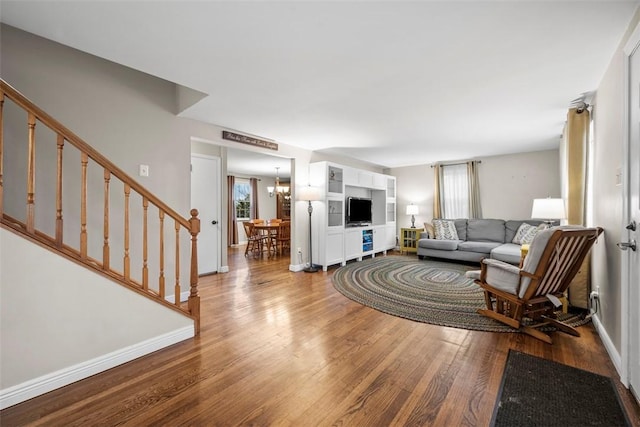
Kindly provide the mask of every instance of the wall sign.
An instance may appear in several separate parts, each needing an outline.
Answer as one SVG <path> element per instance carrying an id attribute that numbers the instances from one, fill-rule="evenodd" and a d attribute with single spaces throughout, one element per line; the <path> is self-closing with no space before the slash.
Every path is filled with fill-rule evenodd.
<path id="1" fill-rule="evenodd" d="M 273 142 L 260 139 L 227 131 L 222 131 L 222 138 L 224 139 L 242 143 L 278 151 L 278 144 Z"/>

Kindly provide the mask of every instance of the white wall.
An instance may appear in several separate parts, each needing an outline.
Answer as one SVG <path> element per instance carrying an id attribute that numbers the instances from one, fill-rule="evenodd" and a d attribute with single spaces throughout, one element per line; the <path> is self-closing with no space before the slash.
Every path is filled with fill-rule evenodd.
<path id="1" fill-rule="evenodd" d="M 520 219 L 530 219 L 533 199 L 551 197 L 555 198 L 560 197 L 560 176 L 559 153 L 557 149 L 552 150 L 486 157 L 481 158 L 482 162 L 479 167 L 479 175 L 483 218 Z"/>
<path id="2" fill-rule="evenodd" d="M 190 202 L 190 136 L 181 120 L 174 117 L 176 89 L 174 84 L 82 53 L 4 25 L 1 34 L 2 78 L 66 126 L 184 217 L 189 218 Z M 36 227 L 52 234 L 55 215 L 55 136 L 39 123 L 36 128 Z M 12 161 L 7 162 L 5 207 L 9 213 L 24 217 L 25 191 L 20 182 L 26 178 L 26 125 L 24 113 L 20 113 L 21 120 L 10 120 L 17 115 L 8 114 L 4 123 L 6 127 L 5 148 Z M 79 240 L 80 192 L 79 157 L 77 150 L 67 143 L 64 150 L 63 197 L 64 240 L 77 249 Z M 88 168 L 88 244 L 89 256 L 102 260 L 103 230 L 103 170 L 96 163 L 90 162 Z M 114 269 L 123 272 L 124 246 L 123 184 L 112 177 L 111 185 L 109 226 L 110 230 L 111 264 Z M 132 278 L 142 281 L 142 232 L 142 201 L 133 193 L 130 200 L 130 253 Z M 159 239 L 158 211 L 151 207 L 149 211 L 149 250 L 150 286 L 157 286 L 159 263 L 157 246 Z M 164 237 L 166 242 L 165 277 L 174 277 L 174 238 L 173 223 L 166 220 Z M 182 266 L 189 266 L 189 234 L 182 230 L 180 250 Z M 150 177 L 138 177 L 139 164 L 149 165 Z M 182 272 L 180 282 L 189 286 L 189 272 L 187 267 Z M 5 102 L 5 106 L 11 109 L 12 102 Z"/>
<path id="3" fill-rule="evenodd" d="M 46 111 L 76 133 L 130 175 L 137 177 L 138 164 L 149 164 L 150 177 L 137 179 L 145 186 L 179 213 L 188 216 L 190 193 L 189 165 L 192 143 L 216 145 L 223 159 L 222 176 L 226 176 L 226 147 L 264 153 L 265 150 L 223 140 L 220 135 L 223 128 L 193 120 L 176 117 L 174 113 L 177 104 L 176 85 L 61 45 L 2 24 L 1 45 L 2 77 Z M 383 169 L 352 159 L 344 159 L 279 143 L 278 156 L 296 159 L 292 172 L 293 198 L 296 185 L 308 185 L 308 164 L 313 161 L 328 160 L 381 173 Z M 292 207 L 292 246 L 308 248 L 306 203 L 295 201 Z M 74 210 L 66 210 L 67 220 L 65 224 L 77 224 L 78 220 Z M 221 236 L 226 239 L 226 209 L 222 209 Z M 90 253 L 99 253 L 100 238 L 94 241 L 90 238 Z M 52 192 L 43 192 L 38 196 L 42 205 Z M 101 194 L 99 178 L 95 188 L 90 194 Z M 24 190 L 14 197 L 18 202 L 23 204 Z M 226 264 L 226 242 L 220 250 Z M 70 235 L 75 239 L 77 234 L 74 229 Z M 96 231 L 92 233 L 96 238 L 101 234 Z M 223 185 L 223 200 L 227 188 Z M 180 264 L 187 265 L 186 258 Z"/>
<path id="4" fill-rule="evenodd" d="M 416 227 L 422 227 L 424 222 L 430 222 L 433 216 L 434 173 L 430 165 L 421 165 L 390 169 L 388 173 L 396 177 L 396 221 L 398 234 L 400 228 L 411 227 L 410 216 L 406 216 L 406 206 L 411 203 L 417 205 L 419 210 L 419 214 L 415 216 L 415 221 Z"/>
<path id="5" fill-rule="evenodd" d="M 514 219 L 527 219 L 531 217 L 532 202 L 534 198 L 549 197 L 560 197 L 559 161 L 558 150 L 543 151 L 478 158 L 482 161 L 479 167 L 479 175 L 483 218 Z M 431 221 L 433 217 L 434 172 L 430 165 L 421 165 L 391 169 L 389 173 L 397 177 L 397 209 L 398 228 L 410 226 L 410 217 L 405 215 L 407 205 L 411 203 L 418 205 L 420 214 L 416 216 L 416 226 Z"/>
<path id="6" fill-rule="evenodd" d="M 124 350 L 143 341 L 187 329 L 187 337 L 193 336 L 193 320 L 119 285 L 94 272 L 0 227 L 0 334 L 2 341 L 0 348 L 0 401 L 4 402 L 5 392 L 10 388 L 19 389 L 21 384 L 27 383 L 34 389 L 34 382 L 60 371 L 71 370 L 76 366 L 98 358 L 103 355 Z M 81 379 L 71 376 L 72 381 Z M 165 346 L 174 342 L 164 342 Z"/>
<path id="7" fill-rule="evenodd" d="M 616 184 L 616 176 L 623 167 L 624 116 L 623 47 L 633 30 L 640 20 L 640 9 L 634 16 L 628 29 L 612 59 L 603 78 L 598 87 L 593 109 L 594 131 L 594 207 L 593 224 L 604 228 L 604 234 L 592 250 L 592 287 L 600 286 L 600 311 L 597 315 L 606 333 L 618 352 L 621 353 L 621 254 L 615 243 L 621 241 L 622 221 L 622 186 Z"/>

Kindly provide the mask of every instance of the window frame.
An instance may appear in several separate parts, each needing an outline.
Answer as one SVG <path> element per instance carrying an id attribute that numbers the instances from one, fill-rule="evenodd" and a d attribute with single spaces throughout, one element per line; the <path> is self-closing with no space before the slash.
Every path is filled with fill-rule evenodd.
<path id="1" fill-rule="evenodd" d="M 251 186 L 249 180 L 241 179 L 236 179 L 236 182 L 234 184 L 234 207 L 236 216 L 236 220 L 250 220 L 251 212 L 251 205 L 252 195 Z M 239 193 L 239 187 L 246 187 L 246 192 L 243 199 L 240 199 L 237 197 Z M 245 204 L 246 202 L 246 206 L 240 207 L 240 204 Z M 240 211 L 243 215 L 239 215 Z M 247 216 L 244 216 L 245 212 Z"/>

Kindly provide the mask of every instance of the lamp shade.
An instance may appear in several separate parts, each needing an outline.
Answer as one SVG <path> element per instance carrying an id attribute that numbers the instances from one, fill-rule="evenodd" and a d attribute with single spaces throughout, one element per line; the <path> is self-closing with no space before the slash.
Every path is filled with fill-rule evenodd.
<path id="1" fill-rule="evenodd" d="M 418 206 L 416 205 L 411 204 L 406 206 L 406 215 L 418 215 L 419 211 Z"/>
<path id="2" fill-rule="evenodd" d="M 559 198 L 545 198 L 543 199 L 534 199 L 531 216 L 534 219 L 566 219 L 564 200 Z"/>
<path id="3" fill-rule="evenodd" d="M 321 200 L 322 195 L 319 187 L 309 186 L 298 187 L 297 198 L 298 200 L 307 201 L 316 201 Z"/>

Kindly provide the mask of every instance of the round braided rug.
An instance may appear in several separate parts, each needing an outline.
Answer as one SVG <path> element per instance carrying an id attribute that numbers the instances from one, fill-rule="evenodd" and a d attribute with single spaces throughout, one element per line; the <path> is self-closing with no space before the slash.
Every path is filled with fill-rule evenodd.
<path id="1" fill-rule="evenodd" d="M 428 260 L 420 260 L 399 256 L 384 256 L 351 263 L 337 269 L 332 278 L 334 286 L 340 293 L 357 302 L 385 313 L 425 323 L 472 330 L 496 332 L 519 332 L 513 328 L 477 313 L 478 308 L 486 308 L 482 289 L 470 279 L 465 276 L 466 271 L 480 268 L 466 265 Z M 589 322 L 576 314 L 560 314 L 559 319 L 575 327 Z"/>

